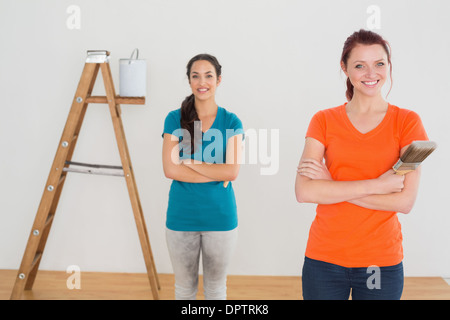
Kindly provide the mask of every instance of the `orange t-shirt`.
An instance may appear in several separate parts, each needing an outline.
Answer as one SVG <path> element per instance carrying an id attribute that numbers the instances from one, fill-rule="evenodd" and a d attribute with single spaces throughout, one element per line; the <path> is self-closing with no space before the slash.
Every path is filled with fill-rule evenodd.
<path id="1" fill-rule="evenodd" d="M 364 180 L 376 178 L 391 168 L 398 160 L 401 148 L 416 140 L 429 140 L 420 118 L 415 112 L 397 107 L 389 104 L 385 117 L 377 127 L 364 135 L 356 129 L 348 118 L 344 104 L 338 107 L 323 110 L 316 113 L 311 120 L 306 137 L 311 137 L 321 142 L 325 147 L 325 162 L 333 180 L 344 181 Z M 311 226 L 305 255 L 309 258 L 323 261 L 346 267 L 390 266 L 400 263 L 403 257 L 401 225 L 395 212 L 372 210 L 357 206 L 347 202 L 328 205 L 317 205 L 316 216 Z"/>

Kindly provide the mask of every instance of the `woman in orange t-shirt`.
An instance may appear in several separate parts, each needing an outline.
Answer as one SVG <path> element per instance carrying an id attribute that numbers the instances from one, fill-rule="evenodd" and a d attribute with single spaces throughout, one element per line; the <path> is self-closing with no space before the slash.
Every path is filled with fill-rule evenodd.
<path id="1" fill-rule="evenodd" d="M 429 140 L 419 117 L 415 112 L 392 105 L 383 99 L 381 90 L 392 69 L 389 43 L 372 31 L 361 30 L 351 35 L 345 42 L 341 58 L 341 67 L 347 77 L 347 104 L 320 111 L 313 116 L 307 131 L 303 153 L 298 167 L 295 187 L 296 197 L 299 202 L 318 203 L 316 215 L 310 230 L 302 273 L 303 299 L 348 299 L 351 291 L 352 299 L 400 299 L 403 288 L 403 266 L 402 233 L 396 212 L 409 213 L 415 201 L 419 184 L 420 168 L 405 175 L 397 175 L 391 168 L 413 140 Z"/>

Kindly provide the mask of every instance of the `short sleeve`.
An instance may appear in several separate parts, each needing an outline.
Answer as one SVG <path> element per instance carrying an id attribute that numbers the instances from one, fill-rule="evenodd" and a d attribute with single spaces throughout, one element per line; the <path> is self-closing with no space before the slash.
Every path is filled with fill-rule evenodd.
<path id="1" fill-rule="evenodd" d="M 177 116 L 178 109 L 174 111 L 170 112 L 166 117 L 164 123 L 164 127 L 162 135 L 163 138 L 165 133 L 166 133 L 177 136 L 179 139 L 182 135 L 180 127 L 180 121 L 179 116 Z"/>
<path id="2" fill-rule="evenodd" d="M 228 116 L 227 126 L 226 133 L 227 139 L 228 139 L 236 135 L 241 134 L 243 135 L 243 141 L 244 139 L 244 132 L 243 125 L 240 119 L 233 113 L 229 113 Z"/>
<path id="3" fill-rule="evenodd" d="M 406 115 L 404 119 L 403 123 L 400 128 L 400 149 L 410 144 L 414 141 L 419 140 L 429 140 L 419 115 L 413 111 L 409 111 Z"/>
<path id="4" fill-rule="evenodd" d="M 306 137 L 310 137 L 315 139 L 319 141 L 324 145 L 326 144 L 326 123 L 324 114 L 322 111 L 318 111 L 312 118 L 309 125 L 307 130 Z"/>

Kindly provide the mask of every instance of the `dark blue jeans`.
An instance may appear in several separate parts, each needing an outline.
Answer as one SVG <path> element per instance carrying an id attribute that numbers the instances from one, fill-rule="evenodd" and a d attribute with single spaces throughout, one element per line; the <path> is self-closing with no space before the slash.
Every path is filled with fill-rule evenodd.
<path id="1" fill-rule="evenodd" d="M 402 262 L 397 265 L 385 267 L 378 267 L 374 266 L 367 268 L 348 268 L 325 262 L 311 259 L 305 257 L 302 273 L 302 287 L 304 300 L 347 300 L 351 294 L 352 300 L 399 300 L 402 294 L 404 278 Z"/>

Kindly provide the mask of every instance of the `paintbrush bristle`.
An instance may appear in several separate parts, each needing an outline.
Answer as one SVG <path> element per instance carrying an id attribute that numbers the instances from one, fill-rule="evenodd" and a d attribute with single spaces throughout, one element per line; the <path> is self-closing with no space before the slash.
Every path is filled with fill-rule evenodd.
<path id="1" fill-rule="evenodd" d="M 404 163 L 419 163 L 423 161 L 436 149 L 437 145 L 434 141 L 413 141 L 401 157 L 401 161 Z"/>

